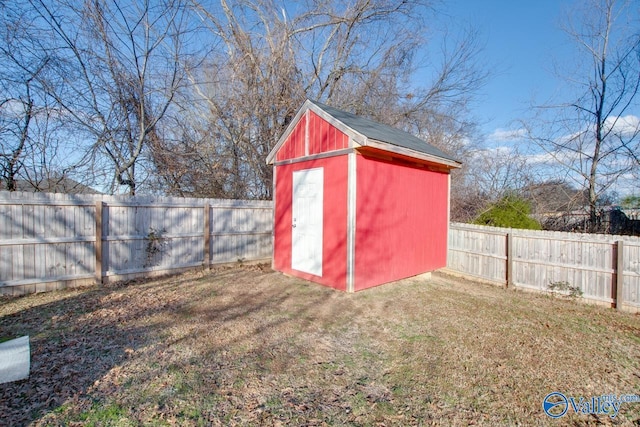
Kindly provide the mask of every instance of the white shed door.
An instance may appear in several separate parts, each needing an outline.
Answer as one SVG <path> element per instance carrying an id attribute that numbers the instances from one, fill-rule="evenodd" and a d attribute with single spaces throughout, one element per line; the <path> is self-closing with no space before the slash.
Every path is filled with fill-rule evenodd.
<path id="1" fill-rule="evenodd" d="M 292 269 L 316 275 L 322 277 L 323 206 L 323 168 L 316 168 L 293 172 L 292 235 Z"/>

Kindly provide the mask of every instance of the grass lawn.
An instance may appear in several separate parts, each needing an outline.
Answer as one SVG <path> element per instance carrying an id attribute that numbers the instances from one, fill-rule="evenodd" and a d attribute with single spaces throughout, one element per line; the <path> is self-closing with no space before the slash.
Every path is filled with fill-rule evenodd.
<path id="1" fill-rule="evenodd" d="M 544 414 L 541 401 L 554 390 L 576 399 L 611 394 L 640 394 L 640 316 L 541 295 L 512 291 L 435 274 L 431 280 L 411 279 L 354 294 L 346 294 L 276 273 L 265 266 L 244 266 L 169 278 L 55 292 L 0 300 L 0 337 L 31 336 L 32 368 L 29 380 L 0 385 L 0 425 L 364 425 L 368 426 L 441 425 L 640 425 L 640 403 L 623 403 L 618 416 L 577 414 L 571 409 L 558 421 Z"/>

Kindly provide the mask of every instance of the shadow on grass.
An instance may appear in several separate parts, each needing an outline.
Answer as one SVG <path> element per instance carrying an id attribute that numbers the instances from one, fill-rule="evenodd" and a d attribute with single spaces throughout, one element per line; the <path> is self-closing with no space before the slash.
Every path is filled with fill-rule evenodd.
<path id="1" fill-rule="evenodd" d="M 355 294 L 343 293 L 271 272 L 267 267 L 244 267 L 82 291 L 73 291 L 0 303 L 0 312 L 10 313 L 0 318 L 0 335 L 32 335 L 34 366 L 29 380 L 0 386 L 0 424 L 79 425 L 426 425 L 440 422 L 449 425 L 550 424 L 541 408 L 541 398 L 556 388 L 585 396 L 604 390 L 637 391 L 638 318 L 539 296 L 468 284 L 454 284 L 437 278 L 427 287 L 422 281 L 408 281 Z M 637 422 L 638 406 L 626 405 L 619 419 Z M 565 420 L 578 425 L 587 423 L 580 413 Z M 606 332 L 607 346 L 601 339 Z"/>
<path id="2" fill-rule="evenodd" d="M 165 391 L 153 389 L 163 377 L 184 376 L 184 390 L 180 391 L 180 380 L 169 384 L 170 393 L 176 400 L 202 391 L 215 396 L 217 386 L 222 388 L 239 380 L 229 372 L 236 367 L 249 366 L 265 373 L 274 366 L 273 360 L 286 354 L 291 356 L 286 333 L 274 332 L 295 322 L 313 323 L 313 315 L 308 314 L 336 295 L 334 291 L 314 285 L 270 284 L 280 289 L 266 289 L 258 282 L 266 276 L 264 272 L 245 268 L 217 271 L 200 279 L 190 276 L 150 281 L 135 281 L 84 290 L 60 291 L 58 300 L 37 304 L 41 295 L 27 297 L 26 308 L 0 318 L 0 336 L 30 335 L 31 339 L 31 373 L 27 380 L 0 385 L 0 414 L 13 425 L 24 425 L 32 422 L 57 423 L 56 414 L 72 410 L 62 420 L 83 422 L 83 413 L 101 410 L 106 417 L 136 418 L 136 405 L 144 403 L 142 393 L 148 393 L 153 406 L 137 420 L 155 416 L 148 411 L 181 412 L 175 407 L 167 409 L 163 406 L 179 405 L 161 396 Z M 315 287 L 304 302 L 290 306 L 288 311 L 282 310 L 291 296 L 304 291 L 304 286 Z M 125 388 L 113 378 L 122 365 L 127 372 L 120 378 L 129 383 Z M 5 299 L 0 304 L 22 303 L 17 299 Z M 113 404 L 124 395 L 122 407 Z M 296 280 L 271 273 L 287 282 Z M 195 376 L 185 375 L 195 370 Z"/>
<path id="3" fill-rule="evenodd" d="M 151 327 L 137 324 L 139 320 L 157 313 L 177 309 L 179 302 L 165 302 L 158 304 L 138 305 L 135 310 L 127 310 L 127 300 L 125 292 L 130 285 L 117 284 L 106 287 L 80 290 L 59 291 L 61 299 L 29 307 L 0 318 L 0 335 L 7 336 L 29 335 L 31 339 L 31 371 L 28 379 L 0 385 L 0 411 L 3 419 L 13 425 L 23 425 L 38 419 L 43 413 L 53 410 L 68 401 L 76 399 L 88 392 L 89 388 L 115 366 L 123 363 L 137 350 L 152 340 Z M 0 304 L 19 303 L 18 299 L 3 299 Z M 33 298 L 37 301 L 38 296 L 18 298 Z"/>

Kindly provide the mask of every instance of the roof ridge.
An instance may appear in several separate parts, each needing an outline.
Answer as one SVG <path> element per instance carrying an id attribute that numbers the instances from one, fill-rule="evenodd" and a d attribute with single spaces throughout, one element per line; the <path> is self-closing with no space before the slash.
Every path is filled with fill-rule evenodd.
<path id="1" fill-rule="evenodd" d="M 307 99 L 313 104 L 344 124 L 371 139 L 426 154 L 442 158 L 448 160 L 458 162 L 454 157 L 440 149 L 432 145 L 415 135 L 406 131 L 374 120 L 367 117 L 362 116 L 324 104 L 318 101 Z"/>

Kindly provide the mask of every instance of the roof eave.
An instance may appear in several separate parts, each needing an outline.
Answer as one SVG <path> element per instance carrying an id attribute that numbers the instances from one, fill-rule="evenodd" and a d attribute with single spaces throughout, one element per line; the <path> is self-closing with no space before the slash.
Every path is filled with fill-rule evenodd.
<path id="1" fill-rule="evenodd" d="M 385 142 L 366 138 L 364 142 L 360 145 L 379 149 L 401 155 L 415 158 L 434 163 L 440 164 L 452 169 L 456 169 L 461 167 L 462 163 L 457 161 L 417 151 L 407 148 L 398 146 Z"/>

